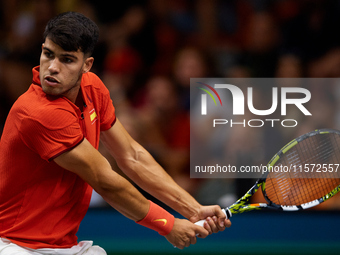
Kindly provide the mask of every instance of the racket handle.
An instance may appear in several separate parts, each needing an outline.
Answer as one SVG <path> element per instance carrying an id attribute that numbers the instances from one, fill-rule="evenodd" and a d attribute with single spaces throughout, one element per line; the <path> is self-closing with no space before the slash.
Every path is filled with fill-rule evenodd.
<path id="1" fill-rule="evenodd" d="M 229 219 L 232 215 L 229 209 L 227 207 L 226 209 L 222 209 L 222 211 L 225 215 L 226 214 L 227 219 Z M 206 222 L 205 218 L 204 220 L 197 221 L 195 224 L 199 226 L 203 227 L 204 223 Z"/>

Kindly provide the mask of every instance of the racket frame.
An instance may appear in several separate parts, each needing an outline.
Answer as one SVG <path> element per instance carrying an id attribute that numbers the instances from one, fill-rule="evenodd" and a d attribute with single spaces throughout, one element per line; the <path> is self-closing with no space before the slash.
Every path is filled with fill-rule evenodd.
<path id="1" fill-rule="evenodd" d="M 300 205 L 293 205 L 289 206 L 283 205 L 278 205 L 272 202 L 268 197 L 265 190 L 265 185 L 266 179 L 270 170 L 279 159 L 288 151 L 300 142 L 304 140 L 309 137 L 321 134 L 335 133 L 340 136 L 340 132 L 338 130 L 328 129 L 319 129 L 300 136 L 287 144 L 277 153 L 274 155 L 267 165 L 268 171 L 263 174 L 256 182 L 251 189 L 246 192 L 246 194 L 229 207 L 225 208 L 228 219 L 234 214 L 246 212 L 254 210 L 260 210 L 265 208 L 267 209 L 287 211 L 296 211 L 310 208 L 315 206 L 329 199 L 335 195 L 340 191 L 340 184 L 336 187 L 330 192 L 324 196 L 320 198 L 314 200 Z M 248 204 L 251 198 L 255 193 L 259 188 L 261 188 L 263 195 L 267 202 L 268 203 L 260 203 Z"/>

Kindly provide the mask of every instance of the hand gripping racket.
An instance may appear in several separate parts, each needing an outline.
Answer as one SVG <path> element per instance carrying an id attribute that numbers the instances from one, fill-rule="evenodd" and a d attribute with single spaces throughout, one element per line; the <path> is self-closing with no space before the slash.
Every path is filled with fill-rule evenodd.
<path id="1" fill-rule="evenodd" d="M 320 129 L 303 135 L 291 141 L 285 146 L 269 161 L 264 172 L 261 177 L 247 193 L 233 204 L 223 210 L 228 218 L 235 214 L 246 212 L 254 210 L 269 209 L 285 211 L 294 211 L 306 209 L 317 205 L 329 199 L 339 192 L 340 188 L 340 131 L 329 129 Z M 255 192 L 260 189 L 267 203 L 257 203 L 251 204 L 250 201 Z M 202 226 L 206 220 L 200 220 L 194 224 Z"/>

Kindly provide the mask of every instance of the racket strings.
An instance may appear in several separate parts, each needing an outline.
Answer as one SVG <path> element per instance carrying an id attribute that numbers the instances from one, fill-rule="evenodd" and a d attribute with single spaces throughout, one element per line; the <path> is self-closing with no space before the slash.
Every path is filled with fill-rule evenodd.
<path id="1" fill-rule="evenodd" d="M 330 192 L 340 184 L 340 169 L 338 169 L 340 161 L 340 148 L 339 150 L 340 139 L 339 135 L 331 133 L 329 134 L 315 135 L 301 141 L 295 146 L 280 157 L 275 166 L 278 166 L 281 171 L 272 171 L 268 174 L 265 187 L 265 192 L 268 199 L 274 203 L 280 205 L 300 205 L 321 198 Z M 284 168 L 288 171 L 283 171 Z"/>
<path id="2" fill-rule="evenodd" d="M 310 202 L 317 199 L 321 198 L 327 194 L 340 184 L 340 179 L 287 179 L 284 185 L 276 180 L 279 179 L 267 179 L 266 184 L 266 193 L 269 200 L 279 205 L 299 205 Z"/>

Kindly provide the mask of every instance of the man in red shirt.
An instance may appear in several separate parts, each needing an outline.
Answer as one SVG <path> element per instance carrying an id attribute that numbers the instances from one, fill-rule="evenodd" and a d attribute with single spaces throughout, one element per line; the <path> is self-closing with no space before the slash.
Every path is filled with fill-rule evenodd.
<path id="1" fill-rule="evenodd" d="M 195 243 L 197 235 L 204 238 L 211 233 L 221 231 L 230 226 L 230 222 L 218 206 L 203 206 L 177 185 L 142 146 L 132 139 L 115 116 L 115 111 L 108 91 L 100 79 L 90 71 L 94 60 L 91 55 L 98 38 L 98 27 L 89 19 L 79 13 L 70 12 L 61 14 L 49 21 L 45 30 L 39 67 L 33 68 L 33 82 L 28 90 L 14 104 L 8 116 L 1 139 L 0 149 L 0 254 L 51 254 L 51 248 L 54 254 L 107 254 L 100 247 L 92 246 L 92 242 L 77 242 L 76 234 L 80 223 L 87 211 L 93 188 L 113 207 L 127 217 L 142 225 L 155 230 L 165 237 L 172 244 L 181 249 Z M 157 205 L 145 199 L 132 184 L 112 170 L 110 163 L 97 151 L 100 138 L 116 160 L 120 168 L 139 186 L 177 211 L 189 220 L 177 219 Z M 192 223 L 202 219 L 208 219 L 203 228 Z"/>

